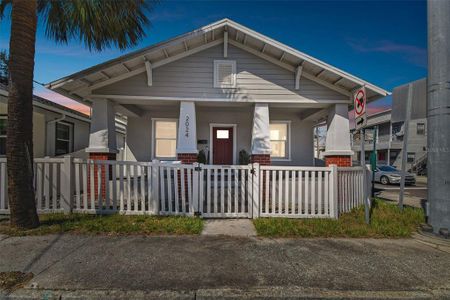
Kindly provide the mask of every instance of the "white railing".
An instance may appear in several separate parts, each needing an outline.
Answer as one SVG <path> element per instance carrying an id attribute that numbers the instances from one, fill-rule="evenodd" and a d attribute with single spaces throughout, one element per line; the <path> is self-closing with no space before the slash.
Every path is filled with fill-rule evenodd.
<path id="1" fill-rule="evenodd" d="M 338 189 L 338 209 L 339 213 L 349 212 L 354 208 L 359 206 L 364 205 L 365 194 L 364 185 L 365 176 L 364 172 L 367 172 L 364 167 L 338 167 L 338 181 L 337 185 Z M 368 191 L 367 186 L 365 191 Z"/>
<path id="2" fill-rule="evenodd" d="M 234 217 L 254 218 L 261 217 L 315 218 L 337 218 L 339 213 L 346 212 L 364 203 L 364 193 L 368 194 L 368 186 L 364 191 L 364 181 L 370 174 L 364 175 L 363 167 L 339 168 L 335 166 L 325 167 L 267 166 L 257 164 L 228 166 L 195 164 L 188 165 L 155 161 L 148 162 L 114 161 L 74 159 L 68 156 L 63 158 L 43 158 L 34 160 L 34 183 L 37 209 L 39 213 L 60 212 L 74 212 L 94 214 L 109 214 L 113 213 L 163 215 L 193 215 L 197 213 L 204 217 Z M 6 159 L 0 158 L 0 213 L 9 214 L 7 187 Z"/>
<path id="3" fill-rule="evenodd" d="M 335 185 L 337 172 L 336 167 L 304 167 L 260 166 L 261 171 L 259 188 L 260 194 L 260 217 L 267 217 L 309 218 L 337 218 L 337 213 L 336 190 Z"/>

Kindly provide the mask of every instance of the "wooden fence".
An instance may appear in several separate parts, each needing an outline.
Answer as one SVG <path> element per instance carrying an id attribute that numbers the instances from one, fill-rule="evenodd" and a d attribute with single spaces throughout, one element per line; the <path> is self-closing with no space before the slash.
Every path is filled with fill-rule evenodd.
<path id="1" fill-rule="evenodd" d="M 34 183 L 37 209 L 39 213 L 64 212 L 74 212 L 94 214 L 108 214 L 191 215 L 198 214 L 207 218 L 246 218 L 269 217 L 304 218 L 337 218 L 340 213 L 346 212 L 357 206 L 364 204 L 364 195 L 368 193 L 365 169 L 361 167 L 339 168 L 335 167 L 260 166 L 256 164 L 227 166 L 195 164 L 189 165 L 156 161 L 144 162 L 92 160 L 74 159 L 68 156 L 63 158 L 43 158 L 34 160 Z M 0 214 L 9 214 L 7 187 L 6 159 L 0 157 Z"/>

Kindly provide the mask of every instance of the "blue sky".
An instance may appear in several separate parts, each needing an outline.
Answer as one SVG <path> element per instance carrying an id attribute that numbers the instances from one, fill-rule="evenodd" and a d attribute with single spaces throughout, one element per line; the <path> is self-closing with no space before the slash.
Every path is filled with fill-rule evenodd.
<path id="1" fill-rule="evenodd" d="M 123 52 L 116 49 L 109 49 L 103 52 L 89 52 L 77 41 L 72 41 L 67 45 L 57 45 L 46 37 L 41 21 L 38 27 L 35 68 L 35 80 L 46 83 L 123 54 L 181 34 L 226 17 L 231 19 L 279 41 L 391 91 L 394 87 L 426 76 L 427 72 L 427 42 L 426 1 L 275 1 L 167 1 L 163 0 L 149 16 L 152 24 L 147 30 L 147 36 L 135 47 Z M 4 18 L 0 23 L 0 49 L 8 49 L 9 40 L 10 18 Z M 36 86 L 36 93 L 72 107 L 77 107 L 60 96 L 56 96 L 42 87 Z M 373 111 L 390 105 L 390 97 L 373 104 Z"/>

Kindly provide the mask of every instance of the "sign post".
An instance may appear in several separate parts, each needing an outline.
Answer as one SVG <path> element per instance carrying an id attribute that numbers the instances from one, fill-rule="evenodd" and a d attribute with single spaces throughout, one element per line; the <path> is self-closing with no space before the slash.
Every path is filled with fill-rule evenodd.
<path id="1" fill-rule="evenodd" d="M 360 131 L 360 142 L 361 146 L 360 159 L 361 166 L 363 167 L 363 183 L 364 181 L 363 189 L 363 193 L 365 209 L 365 221 L 368 225 L 370 222 L 370 201 L 368 193 L 367 182 L 366 170 L 365 153 L 365 126 L 367 125 L 366 104 L 366 92 L 364 86 L 357 90 L 353 95 L 353 100 L 355 115 L 355 129 Z"/>

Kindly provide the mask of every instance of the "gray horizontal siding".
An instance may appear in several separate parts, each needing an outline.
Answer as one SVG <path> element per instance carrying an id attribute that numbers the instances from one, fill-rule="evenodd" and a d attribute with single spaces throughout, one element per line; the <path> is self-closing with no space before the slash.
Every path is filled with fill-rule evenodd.
<path id="1" fill-rule="evenodd" d="M 237 68 L 237 87 L 233 89 L 222 89 L 213 87 L 213 60 L 218 59 L 223 59 L 223 46 L 219 45 L 176 61 L 153 70 L 153 83 L 151 87 L 147 86 L 146 74 L 144 73 L 135 76 L 95 90 L 94 94 L 134 95 L 141 96 L 172 97 L 207 98 L 224 98 L 232 100 L 244 100 L 248 101 L 269 100 L 300 101 L 306 99 L 317 100 L 347 100 L 347 97 L 305 78 L 301 78 L 299 90 L 295 90 L 295 75 L 291 72 L 236 47 L 229 45 L 228 60 L 236 60 Z"/>

